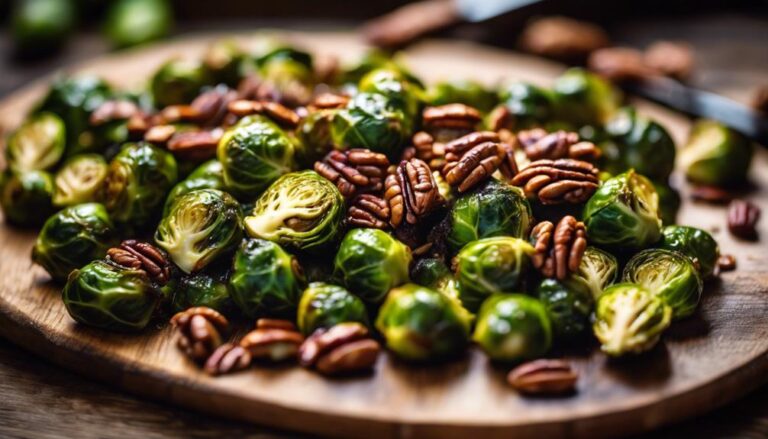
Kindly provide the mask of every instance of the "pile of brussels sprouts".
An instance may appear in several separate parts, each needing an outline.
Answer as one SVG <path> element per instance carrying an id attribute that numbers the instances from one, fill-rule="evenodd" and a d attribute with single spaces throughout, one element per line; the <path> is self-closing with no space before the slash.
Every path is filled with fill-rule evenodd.
<path id="1" fill-rule="evenodd" d="M 232 318 L 278 317 L 293 320 L 305 335 L 342 322 L 358 322 L 371 328 L 394 355 L 411 361 L 433 361 L 462 355 L 473 341 L 493 360 L 512 363 L 550 355 L 554 349 L 587 343 L 593 334 L 607 354 L 617 356 L 645 351 L 654 345 L 672 321 L 694 314 L 719 254 L 718 245 L 707 231 L 674 224 L 680 198 L 668 181 L 677 155 L 674 142 L 664 127 L 629 108 L 621 108 L 622 95 L 609 83 L 580 69 L 568 70 L 548 89 L 525 83 L 508 83 L 496 91 L 471 81 L 425 85 L 393 58 L 372 52 L 357 64 L 320 77 L 310 54 L 283 44 L 266 44 L 256 53 L 246 53 L 229 41 L 215 44 L 216 62 L 174 59 L 161 66 L 140 91 L 116 90 L 100 79 L 88 77 L 61 77 L 8 140 L 0 190 L 0 202 L 7 224 L 23 227 L 42 226 L 31 257 L 63 286 L 63 303 L 76 322 L 108 330 L 136 331 L 189 307 L 208 306 Z M 498 174 L 464 194 L 442 184 L 440 193 L 447 201 L 423 231 L 418 252 L 392 231 L 347 226 L 347 202 L 335 185 L 310 169 L 332 149 L 365 148 L 387 155 L 394 164 L 421 124 L 421 112 L 426 106 L 460 102 L 487 113 L 501 105 L 513 115 L 514 130 L 536 127 L 571 130 L 602 148 L 600 189 L 583 205 L 542 206 Z M 125 119 L 94 126 L 89 120 L 94 111 L 109 100 L 130 100 L 150 115 L 169 105 L 186 104 L 211 87 L 232 87 L 255 75 L 303 118 L 294 130 L 260 113 L 226 126 L 213 159 L 202 162 L 182 159 L 160 145 L 132 138 Z M 748 142 L 720 125 L 707 121 L 698 126 L 683 154 L 691 181 L 720 183 L 744 178 L 752 155 Z M 530 229 L 540 220 L 557 221 L 565 215 L 574 215 L 586 224 L 589 245 L 577 269 L 562 280 L 543 278 L 531 265 Z M 162 249 L 172 263 L 171 281 L 160 284 L 140 268 L 120 266 L 104 256 L 123 239 L 145 240 Z M 351 97 L 342 108 L 318 109 L 306 105 L 313 93 L 330 90 Z"/>

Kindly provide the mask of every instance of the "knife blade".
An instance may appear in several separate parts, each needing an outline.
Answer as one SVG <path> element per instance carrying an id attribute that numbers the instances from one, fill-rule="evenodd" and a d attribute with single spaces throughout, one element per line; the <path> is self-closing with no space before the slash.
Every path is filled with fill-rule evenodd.
<path id="1" fill-rule="evenodd" d="M 455 6 L 460 16 L 466 21 L 471 22 L 479 22 L 486 21 L 509 12 L 518 10 L 530 5 L 543 2 L 543 0 L 454 0 Z"/>

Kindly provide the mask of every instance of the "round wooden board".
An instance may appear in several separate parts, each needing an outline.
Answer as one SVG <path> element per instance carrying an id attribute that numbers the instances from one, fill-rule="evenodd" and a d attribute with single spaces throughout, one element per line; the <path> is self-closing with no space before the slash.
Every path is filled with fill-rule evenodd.
<path id="1" fill-rule="evenodd" d="M 256 368 L 237 374 L 213 379 L 203 374 L 176 350 L 170 327 L 155 328 L 138 335 L 113 334 L 73 324 L 60 301 L 59 290 L 28 258 L 36 233 L 0 226 L 0 333 L 48 360 L 130 391 L 210 413 L 291 429 L 335 436 L 455 438 L 477 435 L 484 437 L 587 437 L 630 434 L 701 413 L 730 401 L 764 382 L 768 368 L 768 268 L 765 244 L 736 242 L 725 231 L 725 208 L 689 203 L 683 188 L 685 202 L 679 221 L 713 231 L 724 252 L 737 255 L 739 269 L 707 284 L 700 313 L 673 326 L 660 346 L 647 355 L 626 361 L 610 361 L 598 351 L 570 354 L 581 376 L 576 395 L 558 398 L 523 398 L 504 384 L 504 371 L 493 367 L 475 350 L 465 358 L 445 365 L 425 367 L 410 366 L 383 355 L 372 376 L 330 380 L 297 367 Z M 504 79 L 521 79 L 547 85 L 563 68 L 537 59 L 467 43 L 428 40 L 408 50 L 406 60 L 415 72 L 427 79 L 473 78 L 491 83 Z M 100 74 L 121 87 L 136 84 L 170 56 L 198 56 L 214 36 L 210 35 L 105 57 L 70 70 Z M 338 54 L 342 59 L 354 59 L 364 48 L 348 33 L 281 33 L 316 53 Z M 30 106 L 44 93 L 47 80 L 34 83 L 0 102 L 0 126 L 5 132 L 17 126 Z M 666 125 L 679 143 L 685 138 L 689 125 L 687 119 L 651 104 L 636 102 L 640 109 Z M 768 209 L 768 157 L 762 149 L 757 156 L 752 177 L 759 188 L 749 197 Z M 768 237 L 768 221 L 762 221 L 761 234 Z M 252 38 L 243 36 L 243 43 L 252 44 Z"/>

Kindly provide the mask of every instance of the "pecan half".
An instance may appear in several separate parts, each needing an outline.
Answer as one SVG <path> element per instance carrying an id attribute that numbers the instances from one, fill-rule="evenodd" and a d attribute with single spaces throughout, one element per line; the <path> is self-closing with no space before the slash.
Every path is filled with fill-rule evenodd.
<path id="1" fill-rule="evenodd" d="M 520 38 L 520 47 L 525 51 L 539 55 L 570 61 L 581 61 L 590 53 L 595 50 L 609 45 L 609 37 L 603 29 L 593 24 L 560 16 L 552 16 L 539 19 L 526 26 Z"/>
<path id="2" fill-rule="evenodd" d="M 312 110 L 323 109 L 329 109 L 342 108 L 346 106 L 350 99 L 348 96 L 326 92 L 317 95 L 313 98 L 309 106 Z"/>
<path id="3" fill-rule="evenodd" d="M 549 133 L 539 127 L 533 129 L 519 132 L 517 136 L 519 142 L 527 156 L 532 161 L 547 159 L 554 160 L 564 158 L 568 158 L 587 161 L 593 161 L 599 158 L 601 154 L 600 150 L 597 146 L 590 142 L 581 142 L 578 133 L 574 132 L 569 132 L 561 130 Z"/>
<path id="4" fill-rule="evenodd" d="M 458 103 L 432 107 L 427 107 L 422 113 L 424 125 L 429 128 L 457 128 L 470 130 L 474 130 L 475 127 L 482 119 L 481 113 L 476 109 L 467 105 Z"/>
<path id="5" fill-rule="evenodd" d="M 431 170 L 425 162 L 416 158 L 401 162 L 392 174 L 388 175 L 385 182 L 385 188 L 384 199 L 388 204 L 390 212 L 390 223 L 395 229 L 405 222 L 409 224 L 417 224 L 420 219 L 428 215 L 443 204 L 444 200 L 439 191 Z"/>
<path id="6" fill-rule="evenodd" d="M 522 188 L 528 198 L 538 198 L 543 205 L 560 204 L 564 203 L 579 204 L 585 202 L 592 196 L 599 186 L 598 169 L 588 162 L 570 159 L 559 159 L 557 160 L 542 160 L 536 161 L 520 171 L 510 182 L 514 185 Z"/>
<path id="7" fill-rule="evenodd" d="M 215 350 L 207 359 L 204 366 L 204 371 L 210 375 L 220 375 L 242 370 L 248 367 L 252 360 L 250 352 L 240 346 L 230 343 L 224 343 Z"/>
<path id="8" fill-rule="evenodd" d="M 237 98 L 237 92 L 222 85 L 202 93 L 198 96 L 188 105 L 173 105 L 163 108 L 160 114 L 166 123 L 187 122 L 206 127 L 212 127 L 220 125 L 227 113 L 229 103 Z"/>
<path id="9" fill-rule="evenodd" d="M 326 375 L 335 375 L 359 372 L 369 370 L 374 366 L 380 350 L 379 344 L 369 336 L 367 328 L 359 323 L 349 322 L 337 324 L 329 329 L 319 329 L 306 339 L 299 349 L 299 360 L 301 365 L 308 368 L 313 368 Z"/>
<path id="10" fill-rule="evenodd" d="M 508 383 L 520 392 L 528 394 L 560 394 L 572 392 L 574 391 L 578 379 L 578 375 L 567 361 L 559 360 L 553 360 L 541 359 L 522 364 L 511 370 L 507 377 Z"/>
<path id="11" fill-rule="evenodd" d="M 637 49 L 625 47 L 610 47 L 596 50 L 590 54 L 587 63 L 589 69 L 602 76 L 612 81 L 618 82 L 636 80 L 640 80 L 654 76 L 657 72 L 647 65 L 643 59 L 643 54 Z"/>
<path id="12" fill-rule="evenodd" d="M 148 243 L 135 240 L 125 240 L 117 247 L 110 248 L 107 252 L 107 258 L 117 264 L 125 267 L 143 271 L 147 273 L 149 277 L 159 284 L 164 285 L 170 278 L 170 263 L 164 253 L 156 247 Z"/>
<path id="13" fill-rule="evenodd" d="M 357 227 L 373 228 L 384 229 L 388 228 L 388 223 L 390 215 L 390 210 L 387 201 L 372 194 L 361 194 L 353 199 L 348 210 L 347 222 L 352 226 Z"/>
<path id="14" fill-rule="evenodd" d="M 737 261 L 734 255 L 729 254 L 719 255 L 714 270 L 714 275 L 717 276 L 723 272 L 735 270 L 737 266 Z"/>
<path id="15" fill-rule="evenodd" d="M 684 43 L 667 41 L 659 41 L 654 43 L 645 50 L 643 58 L 644 63 L 650 68 L 663 74 L 680 80 L 684 80 L 690 76 L 694 66 L 694 59 L 693 52 L 690 46 Z"/>
<path id="16" fill-rule="evenodd" d="M 165 145 L 173 136 L 177 131 L 176 126 L 163 124 L 161 125 L 155 125 L 148 128 L 144 134 L 144 140 L 151 143 L 158 145 Z"/>
<path id="17" fill-rule="evenodd" d="M 517 166 L 511 145 L 501 143 L 498 134 L 489 131 L 475 132 L 449 142 L 445 147 L 446 165 L 441 169 L 447 183 L 452 186 L 458 187 L 459 192 L 465 192 L 491 176 L 500 166 L 504 175 L 510 177 L 517 173 Z"/>
<path id="18" fill-rule="evenodd" d="M 201 161 L 213 158 L 216 154 L 216 150 L 223 133 L 223 129 L 217 128 L 212 130 L 194 131 L 185 131 L 176 133 L 167 141 L 166 146 L 173 154 L 186 160 L 195 161 Z"/>
<path id="19" fill-rule="evenodd" d="M 127 120 L 141 112 L 137 104 L 131 101 L 125 100 L 111 100 L 103 103 L 92 112 L 89 119 L 90 126 L 99 126 L 115 120 Z"/>
<path id="20" fill-rule="evenodd" d="M 514 124 L 515 118 L 506 105 L 499 105 L 492 110 L 488 115 L 488 127 L 491 131 L 498 132 L 502 130 L 508 130 L 512 128 Z"/>
<path id="21" fill-rule="evenodd" d="M 171 320 L 171 324 L 178 329 L 179 335 L 177 342 L 178 347 L 193 360 L 204 361 L 222 344 L 222 333 L 228 328 L 228 320 L 221 314 L 209 307 L 193 307 L 174 315 Z"/>
<path id="22" fill-rule="evenodd" d="M 432 170 L 441 170 L 445 164 L 445 144 L 434 140 L 433 136 L 423 130 L 414 134 L 412 138 L 413 146 L 406 148 L 401 160 L 408 160 L 412 158 L 417 158 L 427 163 Z"/>
<path id="23" fill-rule="evenodd" d="M 257 322 L 257 328 L 244 336 L 240 342 L 240 346 L 249 351 L 253 359 L 268 360 L 274 362 L 285 361 L 296 357 L 299 347 L 304 340 L 304 338 L 289 321 L 283 321 L 278 324 L 276 320 L 268 318 L 266 322 Z"/>
<path id="24" fill-rule="evenodd" d="M 277 102 L 245 100 L 237 100 L 229 103 L 228 111 L 238 117 L 242 117 L 253 114 L 263 114 L 274 121 L 279 125 L 289 128 L 295 128 L 299 123 L 301 119 L 299 115 L 293 110 Z"/>
<path id="25" fill-rule="evenodd" d="M 729 204 L 727 218 L 727 223 L 729 231 L 736 237 L 747 240 L 755 240 L 758 236 L 756 227 L 761 215 L 761 211 L 759 207 L 749 201 L 741 200 L 734 200 Z"/>
<path id="26" fill-rule="evenodd" d="M 367 149 L 351 149 L 346 151 L 333 150 L 325 156 L 322 161 L 315 162 L 314 169 L 317 173 L 334 183 L 345 197 L 350 197 L 359 192 L 378 192 L 382 190 L 389 162 L 384 154 L 373 152 Z"/>
<path id="27" fill-rule="evenodd" d="M 565 279 L 569 272 L 573 272 L 577 270 L 587 246 L 585 225 L 569 215 L 562 218 L 555 227 L 550 221 L 543 221 L 539 223 L 532 229 L 530 238 L 534 246 L 535 252 L 532 258 L 533 265 L 547 278 Z"/>

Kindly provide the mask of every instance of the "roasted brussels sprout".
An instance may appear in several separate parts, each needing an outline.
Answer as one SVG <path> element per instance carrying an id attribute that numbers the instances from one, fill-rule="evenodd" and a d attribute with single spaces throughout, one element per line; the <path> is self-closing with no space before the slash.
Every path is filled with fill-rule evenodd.
<path id="1" fill-rule="evenodd" d="M 450 224 L 447 240 L 452 250 L 457 251 L 467 244 L 478 239 L 496 236 L 510 236 L 520 238 L 526 236 L 531 227 L 532 219 L 532 210 L 522 190 L 506 183 L 491 178 L 487 183 L 472 191 L 458 197 L 447 218 Z"/>
<path id="2" fill-rule="evenodd" d="M 173 23 L 173 14 L 171 6 L 167 0 L 120 0 L 112 2 L 108 10 L 104 30 L 106 35 L 115 47 L 129 47 L 157 40 L 167 35 Z"/>
<path id="3" fill-rule="evenodd" d="M 478 240 L 470 243 L 463 247 L 456 257 L 456 275 L 458 286 L 459 298 L 464 307 L 473 312 L 477 311 L 484 300 L 494 294 L 511 292 L 516 290 L 524 279 L 530 264 L 530 257 L 534 252 L 534 248 L 527 242 L 521 239 L 510 237 L 492 237 Z"/>
<path id="4" fill-rule="evenodd" d="M 365 75 L 361 80 L 359 84 L 359 93 L 379 94 L 385 97 L 391 107 L 401 110 L 406 117 L 403 121 L 406 134 L 408 136 L 412 133 L 414 125 L 413 121 L 420 112 L 423 91 L 419 86 L 409 82 L 399 71 L 391 69 L 377 69 Z"/>
<path id="5" fill-rule="evenodd" d="M 32 116 L 24 122 L 18 130 L 10 136 L 6 150 L 6 158 L 10 169 L 21 172 L 37 170 L 49 170 L 57 165 L 65 152 L 66 140 L 65 126 L 61 118 L 52 113 L 44 112 Z"/>
<path id="6" fill-rule="evenodd" d="M 411 260 L 411 253 L 408 247 L 382 230 L 362 228 L 350 230 L 342 241 L 334 261 L 334 276 L 339 279 L 354 294 L 369 304 L 377 304 L 381 302 L 389 290 L 409 281 L 409 267 Z"/>
<path id="7" fill-rule="evenodd" d="M 257 73 L 264 85 L 270 89 L 273 99 L 292 107 L 304 105 L 310 100 L 315 79 L 312 56 L 308 53 L 282 44 L 278 42 L 269 42 L 265 45 L 270 46 L 256 60 Z"/>
<path id="8" fill-rule="evenodd" d="M 174 290 L 171 304 L 174 312 L 180 312 L 192 307 L 203 306 L 211 308 L 224 314 L 230 314 L 234 306 L 227 285 L 226 280 L 207 274 L 200 273 L 190 276 L 186 276 L 180 279 Z"/>
<path id="9" fill-rule="evenodd" d="M 294 318 L 301 295 L 304 281 L 298 264 L 294 258 L 282 249 L 279 245 L 272 242 L 259 239 L 246 239 L 241 244 L 235 254 L 232 273 L 228 283 L 230 294 L 236 304 L 244 314 L 252 318 L 263 316 L 287 317 Z"/>
<path id="10" fill-rule="evenodd" d="M 57 207 L 70 206 L 93 201 L 97 199 L 106 177 L 109 166 L 103 156 L 96 154 L 81 154 L 68 159 L 57 172 L 54 179 L 55 187 L 53 202 Z"/>
<path id="11" fill-rule="evenodd" d="M 316 161 L 320 160 L 329 152 L 334 148 L 331 136 L 331 124 L 335 110 L 321 110 L 312 112 L 301 120 L 300 124 L 296 131 L 296 134 L 299 141 L 297 145 L 295 154 L 297 163 L 304 168 L 311 168 Z"/>
<path id="12" fill-rule="evenodd" d="M 595 300 L 601 296 L 606 287 L 614 283 L 618 277 L 618 261 L 613 255 L 597 248 L 591 246 L 586 248 L 579 266 L 577 270 L 569 275 L 563 283 L 567 288 L 587 294 Z"/>
<path id="13" fill-rule="evenodd" d="M 168 195 L 165 203 L 164 214 L 168 214 L 167 213 L 174 200 L 183 195 L 192 191 L 202 189 L 215 189 L 224 190 L 223 172 L 223 168 L 221 164 L 218 160 L 214 159 L 200 165 L 194 170 L 183 180 L 175 185 Z"/>
<path id="14" fill-rule="evenodd" d="M 677 216 L 682 202 L 679 192 L 673 187 L 666 183 L 661 183 L 653 182 L 656 191 L 659 199 L 659 211 L 662 222 L 662 224 L 669 225 L 677 223 Z"/>
<path id="15" fill-rule="evenodd" d="M 606 181 L 589 200 L 584 210 L 583 217 L 586 225 L 589 242 L 597 245 L 619 250 L 635 250 L 645 248 L 657 242 L 660 237 L 661 222 L 658 211 L 658 196 L 651 181 L 631 170 Z"/>
<path id="16" fill-rule="evenodd" d="M 35 56 L 49 53 L 59 48 L 64 44 L 75 25 L 76 19 L 76 7 L 73 0 L 26 0 L 15 2 L 11 18 L 11 32 L 18 54 L 24 56 Z"/>
<path id="17" fill-rule="evenodd" d="M 628 107 L 620 110 L 606 125 L 606 130 L 612 141 L 616 143 L 619 154 L 618 160 L 604 164 L 604 169 L 614 174 L 620 173 L 632 169 L 654 181 L 664 182 L 670 175 L 674 167 L 676 151 L 674 141 L 668 133 L 662 126 L 646 117 L 638 115 L 634 108 Z"/>
<path id="18" fill-rule="evenodd" d="M 412 282 L 449 295 L 449 296 L 458 298 L 457 281 L 447 265 L 441 259 L 433 258 L 424 258 L 417 261 L 411 271 L 411 276 Z"/>
<path id="19" fill-rule="evenodd" d="M 554 105 L 552 95 L 550 91 L 531 84 L 520 82 L 510 84 L 503 88 L 499 95 L 501 101 L 515 118 L 515 128 L 528 128 L 541 125 L 546 121 L 551 119 Z"/>
<path id="20" fill-rule="evenodd" d="M 516 362 L 539 357 L 547 353 L 552 345 L 552 326 L 545 307 L 539 300 L 520 294 L 498 294 L 485 301 L 480 309 L 474 334 L 473 339 L 492 360 L 507 362 Z"/>
<path id="21" fill-rule="evenodd" d="M 662 238 L 659 244 L 660 248 L 679 252 L 690 258 L 697 267 L 702 278 L 706 278 L 712 275 L 719 256 L 719 246 L 713 237 L 707 232 L 698 228 L 687 226 L 680 226 L 673 225 L 662 228 Z"/>
<path id="22" fill-rule="evenodd" d="M 737 184 L 746 180 L 753 154 L 753 146 L 746 138 L 716 121 L 708 120 L 702 120 L 695 123 L 687 142 L 680 154 L 680 161 L 688 179 L 697 184 L 724 186 Z"/>
<path id="23" fill-rule="evenodd" d="M 204 86 L 213 83 L 202 62 L 178 58 L 167 61 L 155 72 L 151 79 L 150 86 L 155 106 L 159 108 L 177 104 L 187 104 L 197 97 Z"/>
<path id="24" fill-rule="evenodd" d="M 48 216 L 54 212 L 52 201 L 54 187 L 51 175 L 43 171 L 15 172 L 7 169 L 0 176 L 0 206 L 7 222 L 19 226 L 36 226 L 42 224 Z"/>
<path id="25" fill-rule="evenodd" d="M 331 133 L 334 144 L 338 147 L 346 149 L 355 147 L 366 148 L 393 157 L 398 154 L 408 135 L 407 131 L 410 122 L 406 120 L 406 114 L 384 95 L 372 93 L 358 93 L 349 103 L 346 108 L 340 110 L 335 113 L 332 120 Z"/>
<path id="26" fill-rule="evenodd" d="M 104 257 L 108 249 L 118 241 L 118 233 L 111 221 L 103 205 L 96 203 L 86 203 L 66 208 L 51 216 L 45 223 L 38 236 L 32 254 L 32 260 L 43 267 L 55 281 L 64 281 L 72 270 L 79 268 L 96 259 Z"/>
<path id="27" fill-rule="evenodd" d="M 470 80 L 460 80 L 449 82 L 440 82 L 435 84 L 429 88 L 426 94 L 426 102 L 432 106 L 437 106 L 455 103 L 461 103 L 475 108 L 483 112 L 490 112 L 498 102 L 498 98 L 495 92 L 478 82 Z"/>
<path id="28" fill-rule="evenodd" d="M 578 125 L 585 125 L 589 124 L 598 125 L 604 123 L 617 111 L 622 99 L 621 92 L 609 82 L 594 74 L 578 68 L 571 68 L 555 81 L 553 88 L 555 107 L 555 114 L 558 119 Z"/>
<path id="29" fill-rule="evenodd" d="M 225 192 L 213 189 L 201 189 L 187 193 L 174 200 L 168 212 L 161 220 L 154 237 L 156 243 L 168 253 L 175 264 L 186 273 L 198 272 L 218 257 L 235 248 L 243 237 L 241 207 L 232 196 Z"/>
<path id="30" fill-rule="evenodd" d="M 223 167 L 223 175 L 226 188 L 239 197 L 253 199 L 257 196 L 282 175 L 292 171 L 295 167 L 294 157 L 295 147 L 291 139 L 274 123 L 265 117 L 261 116 L 251 116 L 242 119 L 224 134 L 219 143 L 217 151 L 217 156 Z"/>
<path id="31" fill-rule="evenodd" d="M 106 208 L 115 222 L 141 228 L 148 225 L 159 216 L 161 208 L 168 192 L 177 181 L 177 165 L 173 155 L 166 151 L 143 142 L 126 144 L 110 163 L 105 183 L 104 195 Z"/>
<path id="32" fill-rule="evenodd" d="M 216 83 L 222 83 L 235 88 L 239 83 L 243 76 L 243 64 L 246 57 L 244 52 L 235 40 L 231 39 L 222 39 L 213 42 L 207 49 L 203 57 L 203 63 Z"/>
<path id="33" fill-rule="evenodd" d="M 640 353 L 651 349 L 658 341 L 663 331 L 670 325 L 672 310 L 659 298 L 640 285 L 628 283 L 622 283 L 611 286 L 607 289 L 597 302 L 593 327 L 594 333 L 600 342 L 602 350 L 609 355 L 614 356 Z"/>
<path id="34" fill-rule="evenodd" d="M 318 250 L 335 242 L 345 213 L 343 197 L 335 185 L 312 170 L 286 174 L 278 179 L 258 198 L 251 214 L 245 218 L 245 225 L 249 235 L 256 238 L 266 239 L 299 250 Z"/>
<path id="35" fill-rule="evenodd" d="M 377 328 L 385 338 L 387 347 L 399 357 L 413 361 L 426 361 L 443 359 L 461 354 L 468 344 L 472 316 L 452 297 L 415 284 L 405 284 L 390 291 L 380 310 L 376 323 Z"/>
<path id="36" fill-rule="evenodd" d="M 393 57 L 389 54 L 383 51 L 376 49 L 372 49 L 367 52 L 353 65 L 344 67 L 338 79 L 339 84 L 348 86 L 352 84 L 357 85 L 363 77 L 372 71 L 379 69 L 393 70 L 398 72 L 411 83 L 421 86 L 421 82 L 401 63 L 397 56 Z"/>
<path id="37" fill-rule="evenodd" d="M 78 270 L 72 271 L 62 292 L 62 297 L 67 310 L 72 318 L 82 324 L 112 331 L 137 331 L 146 327 L 159 303 L 161 296 L 144 271 L 124 267 L 101 260 L 96 260 Z"/>
<path id="38" fill-rule="evenodd" d="M 678 252 L 661 249 L 646 249 L 633 256 L 628 262 L 623 271 L 623 281 L 637 284 L 644 287 L 653 294 L 661 298 L 672 310 L 672 317 L 677 319 L 689 316 L 696 310 L 703 290 L 703 285 L 700 275 L 690 259 Z"/>
<path id="39" fill-rule="evenodd" d="M 545 307 L 549 315 L 553 332 L 556 340 L 566 341 L 574 339 L 584 334 L 590 326 L 590 316 L 594 303 L 593 299 L 588 290 L 568 287 L 565 282 L 561 282 L 555 279 L 544 279 L 538 287 L 536 294 L 539 300 Z"/>
<path id="40" fill-rule="evenodd" d="M 369 327 L 367 311 L 362 301 L 343 287 L 322 282 L 312 282 L 304 291 L 299 302 L 297 323 L 300 330 L 304 335 L 309 335 L 321 328 L 328 328 L 343 322 L 357 322 Z"/>

